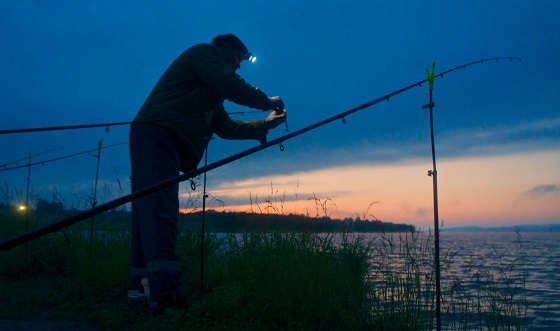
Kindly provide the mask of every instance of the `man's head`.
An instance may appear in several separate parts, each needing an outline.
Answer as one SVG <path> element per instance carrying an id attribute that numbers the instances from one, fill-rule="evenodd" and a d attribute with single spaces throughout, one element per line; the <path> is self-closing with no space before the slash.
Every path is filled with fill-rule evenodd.
<path id="1" fill-rule="evenodd" d="M 233 64 L 236 69 L 240 68 L 240 64 L 243 60 L 247 60 L 251 55 L 246 47 L 240 39 L 236 36 L 232 34 L 227 34 L 223 35 L 219 35 L 212 40 L 212 44 L 217 47 L 223 50 L 225 56 L 227 61 Z"/>

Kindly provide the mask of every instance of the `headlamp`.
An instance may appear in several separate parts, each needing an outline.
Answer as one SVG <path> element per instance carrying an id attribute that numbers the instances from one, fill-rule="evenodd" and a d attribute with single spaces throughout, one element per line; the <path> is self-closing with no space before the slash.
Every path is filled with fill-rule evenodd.
<path id="1" fill-rule="evenodd" d="M 249 53 L 246 53 L 243 59 L 246 60 L 247 60 L 252 63 L 254 63 L 256 60 L 256 56 L 255 56 L 252 54 L 248 52 Z"/>

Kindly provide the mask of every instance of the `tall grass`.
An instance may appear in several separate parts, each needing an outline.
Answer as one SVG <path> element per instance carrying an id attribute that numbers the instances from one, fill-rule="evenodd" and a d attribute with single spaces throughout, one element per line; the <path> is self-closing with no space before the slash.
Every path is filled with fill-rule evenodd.
<path id="1" fill-rule="evenodd" d="M 435 296 L 433 266 L 433 236 L 429 233 L 381 234 L 367 237 L 374 239 L 367 242 L 362 234 L 254 233 L 221 235 L 209 234 L 205 241 L 205 292 L 199 293 L 200 233 L 184 232 L 179 236 L 178 249 L 183 262 L 183 288 L 191 296 L 190 305 L 166 310 L 163 315 L 153 316 L 130 309 L 125 300 L 128 283 L 130 238 L 127 231 L 102 231 L 93 240 L 94 259 L 90 259 L 87 228 L 73 227 L 64 232 L 54 233 L 30 242 L 30 260 L 25 263 L 23 246 L 0 254 L 0 319 L 36 319 L 73 320 L 103 327 L 143 329 L 210 329 L 377 330 L 432 330 L 434 324 Z M 452 330 L 527 330 L 527 305 L 524 295 L 522 242 L 519 238 L 519 255 L 514 258 L 496 255 L 497 272 L 482 268 L 476 257 L 457 274 L 453 273 L 457 252 L 453 250 L 442 251 L 442 315 L 444 328 Z M 0 240 L 22 232 L 21 215 L 12 214 L 1 217 Z"/>
<path id="2" fill-rule="evenodd" d="M 208 240 L 207 273 L 207 287 L 212 290 L 206 295 L 206 299 L 191 309 L 192 313 L 198 316 L 206 316 L 221 323 L 225 321 L 234 325 L 241 325 L 248 322 L 255 328 L 352 329 L 363 329 L 369 326 L 368 301 L 369 285 L 366 281 L 368 249 L 358 241 L 343 240 L 344 246 L 336 246 L 333 235 L 320 236 L 309 234 L 253 233 L 240 236 L 229 235 L 220 240 L 213 236 Z M 185 283 L 190 291 L 195 292 L 198 285 L 199 275 L 198 269 L 192 270 L 191 265 L 198 265 L 197 254 L 199 246 L 197 234 L 189 233 L 184 238 L 181 246 L 185 256 L 196 256 L 194 263 L 184 266 Z"/>
<path id="3" fill-rule="evenodd" d="M 88 233 L 82 229 L 69 229 L 65 235 L 58 233 L 49 235 L 30 243 L 32 260 L 28 263 L 23 262 L 23 247 L 0 253 L 0 300 L 4 309 L 0 310 L 0 319 L 67 319 L 96 324 L 103 327 L 144 329 L 284 329 L 371 329 L 369 294 L 370 288 L 366 280 L 369 250 L 359 239 L 350 239 L 344 236 L 288 233 L 229 235 L 221 236 L 209 235 L 205 241 L 206 291 L 200 296 L 199 289 L 200 238 L 198 233 L 187 232 L 181 235 L 178 242 L 179 251 L 183 261 L 183 287 L 191 296 L 191 305 L 167 310 L 163 315 L 153 317 L 130 310 L 125 301 L 128 277 L 129 237 L 121 232 L 104 232 L 93 239 L 94 262 L 89 258 Z M 0 238 L 4 239 L 21 230 L 17 223 L 12 227 L 3 227 Z M 3 223 L 13 223 L 3 219 Z"/>
<path id="4" fill-rule="evenodd" d="M 469 264 L 459 260 L 457 249 L 448 249 L 440 251 L 442 274 L 442 320 L 444 329 L 455 330 L 528 330 L 527 308 L 528 304 L 525 295 L 525 261 L 521 241 L 518 236 L 518 250 L 511 255 L 494 254 L 491 261 L 486 262 L 494 265 L 491 269 L 472 259 Z M 404 323 L 400 327 L 427 330 L 431 330 L 435 324 L 435 286 L 433 250 L 433 233 L 414 233 L 384 234 L 377 236 L 372 248 L 369 276 L 373 286 L 373 312 L 385 324 Z"/>

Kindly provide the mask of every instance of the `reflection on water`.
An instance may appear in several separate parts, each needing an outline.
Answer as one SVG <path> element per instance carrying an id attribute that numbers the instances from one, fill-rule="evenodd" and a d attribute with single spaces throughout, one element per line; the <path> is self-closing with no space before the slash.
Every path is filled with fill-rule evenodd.
<path id="1" fill-rule="evenodd" d="M 468 325 L 474 329 L 482 328 L 481 318 L 488 324 L 499 325 L 503 323 L 517 325 L 512 321 L 520 317 L 529 320 L 530 329 L 560 330 L 560 244 L 560 233 L 443 233 L 440 237 L 441 254 L 442 318 L 444 326 L 454 330 L 458 319 L 463 319 L 458 325 Z M 374 251 L 372 258 L 372 280 L 381 295 L 393 298 L 401 296 L 407 300 L 414 296 L 413 303 L 426 308 L 418 311 L 429 317 L 433 308 L 434 293 L 431 289 L 434 283 L 433 271 L 433 242 L 430 235 L 424 234 L 414 236 L 401 234 L 392 235 L 368 234 L 367 238 L 372 240 Z M 503 317 L 510 319 L 506 322 L 497 320 Z M 422 291 L 414 294 L 415 287 Z"/>

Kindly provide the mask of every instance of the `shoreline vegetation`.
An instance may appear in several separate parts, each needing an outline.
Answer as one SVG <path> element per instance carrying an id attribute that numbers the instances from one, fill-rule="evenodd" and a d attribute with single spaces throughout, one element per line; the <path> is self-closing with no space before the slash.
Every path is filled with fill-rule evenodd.
<path id="1" fill-rule="evenodd" d="M 451 227 L 443 229 L 442 228 L 442 232 L 454 233 L 457 232 L 560 232 L 560 224 L 521 224 L 523 225 L 505 226 L 485 226 L 483 227 L 479 226 Z"/>
<path id="2" fill-rule="evenodd" d="M 90 221 L 45 236 L 0 254 L 0 327 L 5 323 L 61 323 L 71 329 L 200 330 L 432 330 L 434 323 L 433 239 L 430 233 L 407 231 L 395 233 L 378 233 L 369 241 L 363 234 L 345 232 L 315 233 L 312 226 L 299 231 L 261 231 L 238 233 L 208 233 L 205 242 L 205 274 L 204 293 L 200 294 L 200 231 L 189 229 L 187 220 L 178 238 L 178 252 L 182 260 L 182 287 L 191 296 L 189 305 L 170 308 L 155 316 L 144 310 L 136 311 L 126 304 L 129 274 L 130 236 L 126 226 L 130 221 L 114 222 L 122 212 L 115 212 L 106 219 L 99 217 L 95 223 L 96 230 L 90 243 L 88 234 Z M 523 302 L 522 285 L 511 281 L 513 272 L 506 264 L 503 275 L 487 274 L 473 269 L 443 288 L 442 309 L 445 327 L 453 329 L 527 330 L 527 307 Z M 9 209 L 0 213 L 0 241 L 22 233 L 25 227 L 23 216 Z M 45 220 L 33 213 L 29 214 L 30 229 L 43 224 Z M 454 252 L 442 252 L 442 270 L 452 263 Z M 465 286 L 467 281 L 473 281 L 476 286 L 474 293 Z M 198 225 L 200 215 L 194 214 L 192 223 Z M 103 222 L 114 224 L 115 228 L 105 228 Z"/>
<path id="3" fill-rule="evenodd" d="M 236 232 L 308 232 L 319 233 L 342 232 L 356 232 L 360 233 L 371 232 L 414 232 L 416 227 L 406 224 L 399 224 L 374 220 L 356 218 L 332 219 L 326 216 L 322 217 L 311 217 L 303 215 L 293 214 L 284 215 L 280 214 L 261 214 L 241 212 L 219 212 L 209 209 L 206 213 L 208 228 L 210 232 L 225 232 L 229 233 Z M 196 213 L 183 214 L 179 216 L 179 221 L 184 226 L 194 231 L 200 228 L 202 212 L 194 212 Z"/>
<path id="4" fill-rule="evenodd" d="M 313 217 L 297 214 L 257 213 L 216 211 L 211 209 L 206 211 L 206 231 L 211 232 L 236 233 L 251 232 L 325 232 L 415 232 L 415 226 L 406 224 L 399 224 L 377 220 L 361 219 L 360 217 L 340 219 L 333 219 L 327 216 L 319 217 Z M 30 217 L 36 219 L 37 226 L 46 225 L 81 212 L 75 209 L 69 210 L 64 208 L 61 202 L 49 202 L 39 199 L 35 208 L 30 213 Z M 124 210 L 111 210 L 95 217 L 95 229 L 99 231 L 108 230 L 126 230 L 130 227 L 131 212 Z M 202 211 L 188 213 L 180 213 L 178 221 L 179 229 L 183 231 L 200 231 Z M 24 219 L 23 215 L 15 212 L 15 207 L 0 203 L 0 214 L 10 214 L 16 218 Z M 73 226 L 89 230 L 89 221 L 83 221 Z"/>

